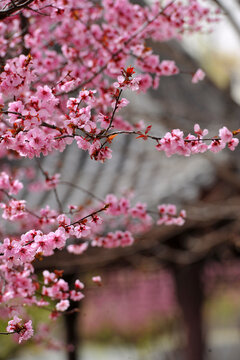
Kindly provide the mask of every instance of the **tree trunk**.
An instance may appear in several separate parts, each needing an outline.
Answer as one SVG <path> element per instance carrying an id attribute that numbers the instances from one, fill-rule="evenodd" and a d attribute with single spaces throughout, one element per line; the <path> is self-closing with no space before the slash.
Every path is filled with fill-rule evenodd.
<path id="1" fill-rule="evenodd" d="M 79 309 L 79 302 L 76 302 L 70 301 L 70 306 L 67 311 L 67 314 L 64 315 L 65 328 L 66 336 L 66 345 L 67 359 L 70 360 L 80 360 L 78 353 L 79 344 L 80 342 L 80 338 L 78 328 L 78 321 L 79 313 L 78 311 L 74 311 L 74 309 Z M 76 278 L 74 274 L 72 275 L 64 276 L 64 278 L 69 284 L 71 286 L 73 285 Z"/>
<path id="2" fill-rule="evenodd" d="M 203 360 L 205 348 L 203 332 L 202 306 L 204 301 L 203 290 L 201 279 L 201 264 L 191 264 L 191 265 L 179 268 L 177 268 L 174 275 L 175 275 L 176 290 L 179 303 L 183 314 L 183 318 L 185 323 L 187 340 L 186 353 L 186 357 L 183 357 L 187 360 Z"/>

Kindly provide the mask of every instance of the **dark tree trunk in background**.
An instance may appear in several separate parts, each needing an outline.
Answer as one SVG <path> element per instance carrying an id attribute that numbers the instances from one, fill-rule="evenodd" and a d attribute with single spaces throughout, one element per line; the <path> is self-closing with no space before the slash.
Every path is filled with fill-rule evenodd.
<path id="1" fill-rule="evenodd" d="M 65 357 L 69 360 L 79 360 L 78 350 L 80 342 L 80 339 L 78 327 L 78 322 L 79 312 L 73 310 L 75 309 L 79 309 L 79 302 L 76 302 L 70 301 L 70 306 L 67 311 L 68 313 L 64 315 L 65 328 L 66 338 L 66 349 L 67 357 Z M 73 288 L 74 282 L 76 278 L 75 274 L 71 275 L 64 276 L 65 281 L 68 281 L 69 285 Z"/>
<path id="2" fill-rule="evenodd" d="M 186 351 L 186 355 L 183 359 L 190 360 L 203 360 L 204 358 L 205 349 L 203 331 L 203 327 L 202 310 L 204 298 L 203 293 L 203 288 L 201 280 L 201 269 L 202 267 L 200 263 L 178 268 L 177 268 L 174 274 L 175 275 L 176 289 L 178 299 L 183 315 L 186 331 L 187 342 Z"/>

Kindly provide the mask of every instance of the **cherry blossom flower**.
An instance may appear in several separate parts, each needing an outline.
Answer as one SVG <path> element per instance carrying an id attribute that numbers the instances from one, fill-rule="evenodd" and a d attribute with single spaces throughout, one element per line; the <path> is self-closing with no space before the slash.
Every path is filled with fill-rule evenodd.
<path id="1" fill-rule="evenodd" d="M 102 284 L 102 280 L 101 276 L 93 276 L 92 279 L 93 283 L 94 282 L 99 286 L 103 285 Z"/>
<path id="2" fill-rule="evenodd" d="M 70 304 L 69 300 L 61 300 L 60 302 L 56 304 L 56 310 L 62 312 L 66 311 L 69 308 Z"/>
<path id="3" fill-rule="evenodd" d="M 222 141 L 226 143 L 231 142 L 231 141 L 233 137 L 233 136 L 232 132 L 227 129 L 228 128 L 224 126 L 224 127 L 219 130 L 219 137 L 220 137 Z"/>
<path id="4" fill-rule="evenodd" d="M 18 335 L 18 342 L 21 343 L 24 339 L 25 341 L 27 340 L 33 336 L 33 333 L 32 322 L 30 319 L 29 321 L 22 324 L 22 319 L 16 316 L 14 316 L 13 320 L 10 320 L 6 329 L 9 333 L 17 333 Z"/>
<path id="5" fill-rule="evenodd" d="M 192 83 L 198 83 L 198 82 L 203 80 L 205 76 L 205 73 L 200 69 L 198 69 L 194 74 L 192 77 Z"/>

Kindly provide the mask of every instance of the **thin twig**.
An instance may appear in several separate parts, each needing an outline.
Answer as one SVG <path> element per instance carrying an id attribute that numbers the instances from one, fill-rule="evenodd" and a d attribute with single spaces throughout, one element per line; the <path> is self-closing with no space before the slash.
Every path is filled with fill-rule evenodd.
<path id="1" fill-rule="evenodd" d="M 59 210 L 59 212 L 61 212 L 62 214 L 63 210 L 62 203 L 61 202 L 56 188 L 53 189 L 55 196 L 58 206 Z"/>
<path id="2" fill-rule="evenodd" d="M 68 185 L 77 189 L 81 190 L 81 191 L 86 193 L 87 194 L 100 202 L 104 202 L 105 201 L 91 192 L 78 185 L 71 183 L 67 181 L 60 181 L 59 184 L 63 184 Z"/>
<path id="3" fill-rule="evenodd" d="M 69 227 L 73 225 L 81 223 L 83 221 L 89 217 L 91 217 L 101 212 L 106 210 L 109 206 L 109 204 L 106 204 L 104 207 L 91 213 L 88 215 L 87 215 L 84 217 L 70 224 L 65 226 L 66 227 L 64 228 Z"/>
<path id="4" fill-rule="evenodd" d="M 41 172 L 45 177 L 47 179 L 48 178 L 48 174 L 43 168 L 41 164 L 41 163 L 38 158 L 35 158 L 35 162 L 36 161 L 39 168 Z"/>
<path id="5" fill-rule="evenodd" d="M 53 190 L 57 204 L 58 204 L 59 211 L 62 213 L 63 211 L 63 207 L 61 202 L 56 188 L 53 189 Z M 36 161 L 41 172 L 44 176 L 47 181 L 49 178 L 48 172 L 45 171 L 42 166 L 39 160 L 37 158 Z"/>
<path id="6" fill-rule="evenodd" d="M 110 121 L 109 125 L 106 130 L 105 133 L 109 132 L 108 131 L 112 126 L 112 125 L 116 111 L 118 107 L 119 100 L 121 96 L 122 92 L 122 88 L 119 92 L 118 97 L 117 95 L 115 104 Z"/>
<path id="7" fill-rule="evenodd" d="M 236 19 L 233 13 L 226 7 L 224 3 L 223 3 L 218 0 L 213 0 L 213 2 L 214 2 L 222 9 L 224 13 L 227 17 L 229 21 L 235 30 L 239 38 L 240 38 L 240 28 L 239 23 Z"/>

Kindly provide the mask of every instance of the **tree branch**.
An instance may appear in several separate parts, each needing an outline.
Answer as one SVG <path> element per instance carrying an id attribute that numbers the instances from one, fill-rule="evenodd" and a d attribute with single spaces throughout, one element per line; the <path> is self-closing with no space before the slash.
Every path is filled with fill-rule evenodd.
<path id="1" fill-rule="evenodd" d="M 232 13 L 221 1 L 217 0 L 213 0 L 217 5 L 218 7 L 222 9 L 224 13 L 227 17 L 229 21 L 239 37 L 240 37 L 240 27 L 239 23 L 236 19 Z M 240 4 L 240 1 L 238 1 L 239 2 Z"/>
<path id="2" fill-rule="evenodd" d="M 17 11 L 26 7 L 30 4 L 34 2 L 36 0 L 14 0 L 16 1 L 11 1 L 8 6 L 8 7 L 3 10 L 0 11 L 0 20 L 4 20 L 5 19 Z"/>

